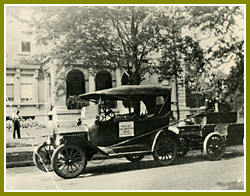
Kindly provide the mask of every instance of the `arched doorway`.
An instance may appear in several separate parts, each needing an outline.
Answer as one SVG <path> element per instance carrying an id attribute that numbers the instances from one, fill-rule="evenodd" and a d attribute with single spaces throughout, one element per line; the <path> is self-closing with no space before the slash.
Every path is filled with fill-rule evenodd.
<path id="1" fill-rule="evenodd" d="M 74 69 L 75 70 L 71 70 L 67 75 L 66 81 L 67 91 L 67 101 L 66 101 L 68 109 L 79 109 L 82 107 L 82 103 L 80 101 L 77 96 L 81 94 L 85 93 L 85 80 L 84 75 L 80 70 Z"/>
<path id="2" fill-rule="evenodd" d="M 110 72 L 106 71 L 107 70 L 103 70 L 99 72 L 98 72 L 95 79 L 96 89 L 96 91 L 100 90 L 109 89 L 107 88 L 112 88 L 112 78 Z M 107 101 L 106 103 L 109 107 L 114 108 L 118 107 L 117 106 L 116 101 Z"/>
<path id="3" fill-rule="evenodd" d="M 129 79 L 128 75 L 124 73 L 122 76 L 121 81 L 122 86 L 123 85 L 127 85 L 129 81 Z"/>
<path id="4" fill-rule="evenodd" d="M 98 72 L 95 79 L 96 89 L 97 90 L 101 90 L 105 89 L 112 88 L 112 78 L 110 72 L 104 70 L 99 72 Z"/>

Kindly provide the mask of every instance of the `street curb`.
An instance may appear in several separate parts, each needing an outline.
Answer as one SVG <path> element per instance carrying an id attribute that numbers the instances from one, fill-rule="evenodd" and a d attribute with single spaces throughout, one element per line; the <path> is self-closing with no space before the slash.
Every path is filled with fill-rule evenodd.
<path id="1" fill-rule="evenodd" d="M 31 151 L 23 151 L 19 152 L 7 152 L 6 155 L 6 168 L 19 167 L 30 166 L 34 165 L 33 160 L 33 152 Z"/>
<path id="2" fill-rule="evenodd" d="M 34 161 L 20 161 L 18 162 L 10 162 L 6 163 L 6 168 L 23 167 L 28 166 L 32 166 L 36 165 L 32 162 Z"/>

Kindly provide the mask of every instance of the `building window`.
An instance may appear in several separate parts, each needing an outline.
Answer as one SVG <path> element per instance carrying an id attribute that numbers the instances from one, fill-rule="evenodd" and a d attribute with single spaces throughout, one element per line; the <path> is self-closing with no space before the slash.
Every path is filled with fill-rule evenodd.
<path id="1" fill-rule="evenodd" d="M 98 72 L 95 79 L 96 91 L 101 90 L 112 88 L 112 78 L 111 73 L 105 70 L 103 70 Z M 117 106 L 117 105 L 116 101 L 111 101 L 111 100 L 106 102 L 107 106 L 111 107 L 112 108 L 116 108 Z"/>
<path id="2" fill-rule="evenodd" d="M 49 117 L 49 121 L 52 121 L 53 120 L 53 116 L 51 115 L 47 116 Z"/>
<path id="3" fill-rule="evenodd" d="M 14 101 L 14 84 L 6 84 L 6 95 L 9 101 Z"/>
<path id="4" fill-rule="evenodd" d="M 33 75 L 22 75 L 21 78 L 21 102 L 32 102 L 33 98 Z"/>
<path id="5" fill-rule="evenodd" d="M 9 101 L 14 101 L 14 75 L 6 75 L 6 95 Z"/>
<path id="6" fill-rule="evenodd" d="M 31 46 L 30 42 L 24 42 L 24 40 L 21 44 L 21 51 L 24 52 L 30 52 L 31 50 Z"/>

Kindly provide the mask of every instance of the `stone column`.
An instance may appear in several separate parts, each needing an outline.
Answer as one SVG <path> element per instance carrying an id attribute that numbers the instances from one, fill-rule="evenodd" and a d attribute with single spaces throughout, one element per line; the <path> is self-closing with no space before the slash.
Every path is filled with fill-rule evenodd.
<path id="1" fill-rule="evenodd" d="M 176 81 L 174 76 L 171 76 L 163 78 L 162 84 L 163 86 L 167 86 L 171 87 L 171 110 L 173 113 L 174 118 L 178 119 L 177 118 L 177 98 L 176 91 L 177 93 L 176 88 Z"/>
<path id="2" fill-rule="evenodd" d="M 122 86 L 121 81 L 121 73 L 120 68 L 116 68 L 115 72 L 116 76 L 116 85 L 117 87 Z M 122 106 L 122 101 L 117 101 L 117 109 L 119 113 L 122 113 L 124 108 L 123 104 Z"/>
<path id="3" fill-rule="evenodd" d="M 58 110 L 67 110 L 66 101 L 66 80 L 61 79 L 57 78 L 54 78 L 59 82 L 57 83 L 61 86 L 63 86 L 57 90 L 57 97 L 56 106 Z M 65 67 L 63 65 L 62 69 L 62 72 L 65 73 Z"/>
<path id="4" fill-rule="evenodd" d="M 81 116 L 85 118 L 86 119 L 82 119 L 83 121 L 83 123 L 88 124 L 92 124 L 92 121 L 98 113 L 98 109 L 95 103 L 91 102 L 89 102 L 90 105 L 85 108 L 82 109 L 82 111 Z M 91 69 L 88 74 L 89 74 L 88 77 L 88 81 L 89 85 L 88 90 L 89 88 L 89 92 L 94 92 L 96 90 L 95 81 L 95 76 Z"/>
<path id="5" fill-rule="evenodd" d="M 34 88 L 33 93 L 34 102 L 37 103 L 36 107 L 38 108 L 39 107 L 38 102 L 39 101 L 38 98 L 38 70 L 35 70 L 33 78 L 33 90 Z"/>
<path id="6" fill-rule="evenodd" d="M 188 107 L 186 107 L 186 86 L 185 86 L 186 84 L 182 82 L 180 78 L 177 82 L 183 85 L 178 85 L 178 90 L 177 88 L 178 92 L 177 94 L 178 96 L 178 100 L 180 115 L 180 119 L 182 119 L 186 118 L 187 115 L 190 114 L 190 108 Z M 185 65 L 183 65 L 183 69 L 184 71 L 182 77 L 185 78 Z"/>
<path id="7" fill-rule="evenodd" d="M 95 84 L 94 75 L 93 74 L 89 74 L 89 92 L 93 92 L 97 89 L 95 89 Z"/>
<path id="8" fill-rule="evenodd" d="M 20 68 L 16 69 L 15 77 L 14 92 L 14 99 L 18 106 L 19 107 L 21 106 L 19 105 L 21 101 L 21 91 L 20 76 L 20 69 L 18 69 Z"/>
<path id="9" fill-rule="evenodd" d="M 116 68 L 115 72 L 116 80 L 116 85 L 117 87 L 122 85 L 121 82 L 121 77 L 120 68 Z"/>

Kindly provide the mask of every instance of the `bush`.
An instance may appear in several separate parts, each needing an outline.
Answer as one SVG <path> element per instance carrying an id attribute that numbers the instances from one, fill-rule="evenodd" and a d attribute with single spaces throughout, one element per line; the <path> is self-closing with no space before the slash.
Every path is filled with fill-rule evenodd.
<path id="1" fill-rule="evenodd" d="M 76 95 L 72 96 L 70 96 L 68 97 L 66 102 L 68 110 L 69 109 L 81 109 L 81 108 L 89 105 L 89 102 L 86 100 L 81 99 Z"/>
<path id="2" fill-rule="evenodd" d="M 34 128 L 38 129 L 41 128 L 45 128 L 47 127 L 43 124 L 39 123 L 39 122 L 34 120 L 30 118 L 25 120 L 23 118 L 20 122 L 20 128 L 27 129 Z M 11 130 L 12 128 L 12 124 L 14 123 L 10 120 L 9 119 L 6 123 L 6 128 L 7 130 Z"/>
<path id="3" fill-rule="evenodd" d="M 6 123 L 6 128 L 7 130 L 11 130 L 12 128 L 12 121 L 11 120 L 7 120 Z"/>

